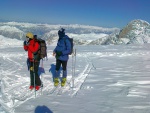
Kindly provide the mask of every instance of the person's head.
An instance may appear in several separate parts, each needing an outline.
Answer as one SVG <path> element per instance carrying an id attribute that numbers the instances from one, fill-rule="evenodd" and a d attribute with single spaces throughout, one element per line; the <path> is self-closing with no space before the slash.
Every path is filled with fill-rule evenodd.
<path id="1" fill-rule="evenodd" d="M 30 32 L 29 31 L 26 35 L 27 40 L 32 40 L 34 37 L 34 35 Z"/>
<path id="2" fill-rule="evenodd" d="M 62 28 L 58 31 L 58 35 L 60 39 L 61 38 L 65 36 L 65 30 L 66 29 Z"/>

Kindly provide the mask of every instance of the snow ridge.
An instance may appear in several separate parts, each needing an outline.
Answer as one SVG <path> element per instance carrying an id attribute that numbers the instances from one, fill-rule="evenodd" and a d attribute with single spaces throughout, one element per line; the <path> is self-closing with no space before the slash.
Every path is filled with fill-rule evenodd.
<path id="1" fill-rule="evenodd" d="M 91 42 L 91 38 L 92 40 L 103 37 L 106 35 L 110 34 L 115 31 L 119 31 L 119 28 L 106 28 L 94 26 L 82 25 L 75 24 L 67 25 L 59 25 L 41 24 L 26 23 L 12 22 L 1 22 L 0 25 L 0 35 L 2 35 L 6 37 L 22 40 L 25 40 L 25 36 L 28 31 L 32 32 L 37 35 L 39 35 L 37 36 L 46 40 L 48 44 L 52 44 L 56 42 L 58 38 L 57 33 L 60 28 L 60 27 L 64 27 L 66 30 L 67 35 L 68 35 L 76 40 L 76 46 L 78 43 L 77 44 L 78 40 L 80 42 L 79 40 L 84 40 L 82 41 L 83 45 L 85 40 L 85 42 L 87 41 L 88 43 Z"/>

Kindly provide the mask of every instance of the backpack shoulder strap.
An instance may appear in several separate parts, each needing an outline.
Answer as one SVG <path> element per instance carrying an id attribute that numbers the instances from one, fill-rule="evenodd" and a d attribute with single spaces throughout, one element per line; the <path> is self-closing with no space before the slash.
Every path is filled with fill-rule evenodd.
<path id="1" fill-rule="evenodd" d="M 69 40 L 69 37 L 63 39 L 65 43 L 65 47 L 66 45 L 66 40 L 70 41 Z"/>
<path id="2" fill-rule="evenodd" d="M 34 47 L 37 42 L 38 44 L 40 43 L 36 40 L 35 40 L 33 46 L 34 44 Z M 39 44 L 39 46 L 40 46 L 40 45 Z"/>

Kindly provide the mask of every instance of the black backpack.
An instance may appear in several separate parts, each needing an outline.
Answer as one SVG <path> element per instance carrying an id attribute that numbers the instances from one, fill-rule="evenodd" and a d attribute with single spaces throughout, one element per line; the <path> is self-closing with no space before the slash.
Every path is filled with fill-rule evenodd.
<path id="1" fill-rule="evenodd" d="M 35 41 L 39 43 L 40 47 L 41 48 L 37 51 L 37 55 L 38 53 L 41 60 L 42 59 L 46 57 L 47 57 L 47 50 L 46 41 L 40 38 L 36 38 Z"/>
<path id="2" fill-rule="evenodd" d="M 73 42 L 73 38 L 69 38 L 69 36 L 67 39 L 64 39 L 67 40 L 68 39 L 70 41 L 71 47 L 71 52 L 69 54 L 70 56 L 73 52 L 73 46 L 74 46 Z M 67 41 L 65 41 L 65 44 L 66 46 L 66 42 Z"/>

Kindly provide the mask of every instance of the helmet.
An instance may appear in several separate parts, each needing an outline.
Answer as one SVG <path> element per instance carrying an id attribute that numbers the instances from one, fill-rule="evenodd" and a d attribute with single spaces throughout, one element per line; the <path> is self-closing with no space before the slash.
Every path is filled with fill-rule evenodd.
<path id="1" fill-rule="evenodd" d="M 29 31 L 26 35 L 27 38 L 33 39 L 34 37 L 34 35 L 30 32 Z"/>

